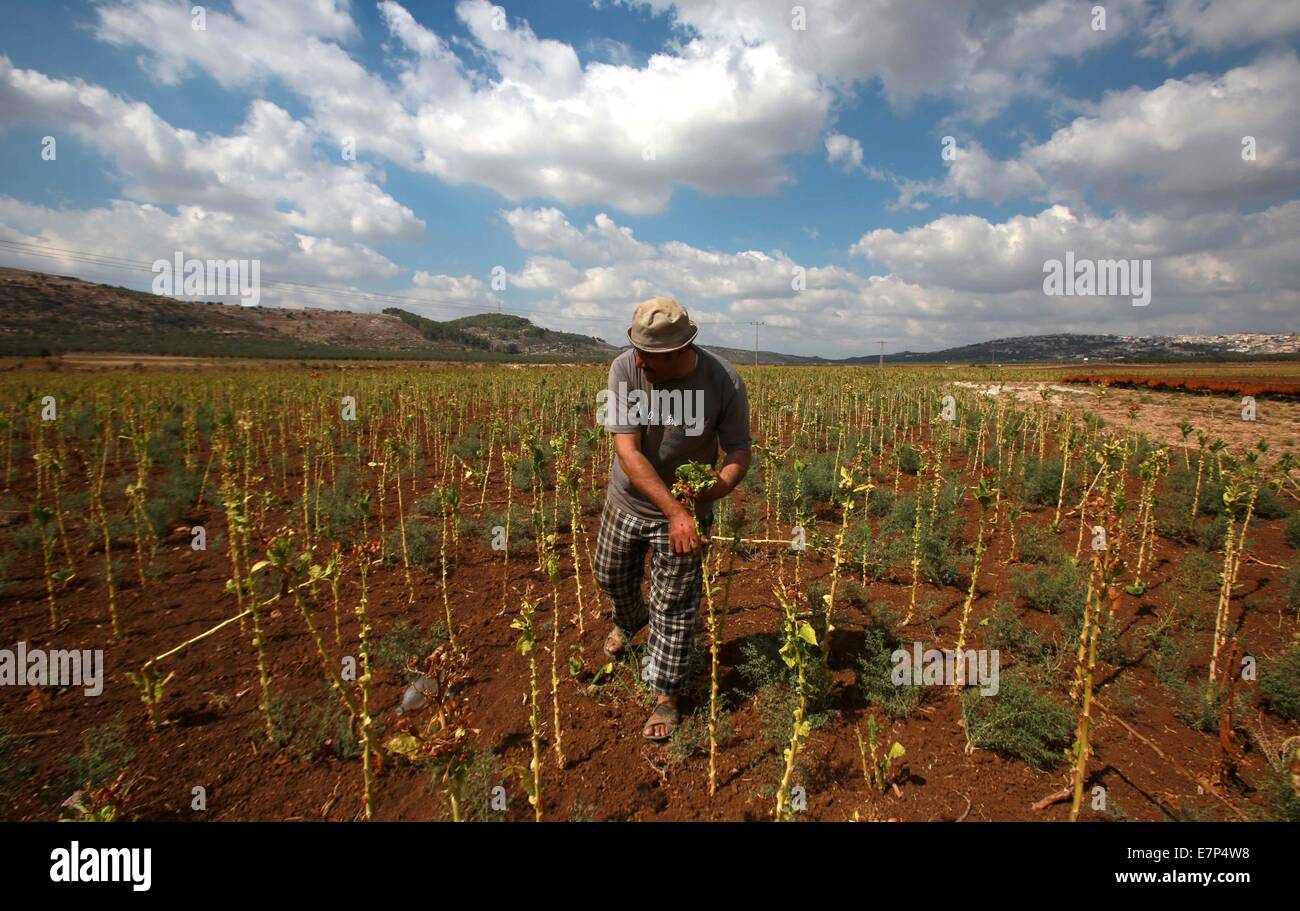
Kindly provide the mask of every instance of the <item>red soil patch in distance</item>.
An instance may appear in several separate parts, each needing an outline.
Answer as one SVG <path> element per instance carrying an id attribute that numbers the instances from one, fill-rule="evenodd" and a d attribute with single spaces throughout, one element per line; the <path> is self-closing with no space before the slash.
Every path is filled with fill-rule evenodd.
<path id="1" fill-rule="evenodd" d="M 1110 374 L 1086 373 L 1064 376 L 1061 381 L 1067 383 L 1096 383 L 1111 386 L 1123 386 L 1175 392 L 1208 392 L 1214 394 L 1228 394 L 1300 398 L 1300 381 L 1273 379 L 1229 378 L 1217 379 L 1183 376 L 1147 376 L 1128 374 Z"/>

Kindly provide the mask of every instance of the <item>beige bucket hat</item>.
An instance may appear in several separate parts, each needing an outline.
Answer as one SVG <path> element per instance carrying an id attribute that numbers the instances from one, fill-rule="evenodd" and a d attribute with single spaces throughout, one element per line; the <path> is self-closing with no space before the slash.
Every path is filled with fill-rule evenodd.
<path id="1" fill-rule="evenodd" d="M 681 349 L 693 342 L 698 333 L 698 326 L 690 320 L 686 310 L 678 301 L 669 297 L 657 297 L 643 301 L 636 306 L 631 326 L 627 333 L 630 342 L 635 348 L 648 353 L 670 353 Z"/>

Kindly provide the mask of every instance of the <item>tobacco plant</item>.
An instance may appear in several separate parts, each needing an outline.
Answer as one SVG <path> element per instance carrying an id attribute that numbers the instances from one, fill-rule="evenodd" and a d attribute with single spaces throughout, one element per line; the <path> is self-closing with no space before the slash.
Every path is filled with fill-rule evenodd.
<path id="1" fill-rule="evenodd" d="M 895 740 L 887 752 L 882 753 L 878 750 L 877 741 L 878 730 L 875 715 L 868 715 L 867 721 L 868 737 L 865 743 L 860 729 L 855 727 L 855 732 L 864 777 L 869 787 L 883 794 L 892 783 L 894 761 L 903 757 L 907 753 L 902 744 Z"/>
<path id="2" fill-rule="evenodd" d="M 563 743 L 560 707 L 560 680 L 558 671 L 559 634 L 561 623 L 559 589 L 560 569 L 558 556 L 553 552 L 547 555 L 547 574 L 552 590 L 552 616 L 551 671 L 551 685 L 553 708 L 554 747 L 558 768 L 563 769 L 566 765 Z"/>
<path id="3" fill-rule="evenodd" d="M 537 603 L 525 597 L 521 605 L 519 617 L 511 622 L 511 627 L 521 632 L 515 646 L 517 651 L 529 659 L 529 713 L 532 757 L 528 770 L 516 769 L 528 795 L 529 802 L 534 808 L 536 821 L 542 821 L 543 813 L 541 786 L 541 722 L 536 654 L 535 655 L 536 637 L 534 619 Z"/>
<path id="4" fill-rule="evenodd" d="M 430 767 L 446 790 L 453 822 L 464 821 L 464 790 L 466 774 L 473 760 L 469 737 L 478 731 L 472 727 L 468 700 L 459 694 L 467 679 L 462 656 L 458 656 L 446 645 L 439 645 L 426 659 L 421 676 L 431 715 L 423 725 L 403 716 L 397 723 L 397 733 L 384 744 L 387 751 Z"/>
<path id="5" fill-rule="evenodd" d="M 808 698 L 808 677 L 818 643 L 813 627 L 797 613 L 793 599 L 782 589 L 775 593 L 785 612 L 783 635 L 784 642 L 779 655 L 787 667 L 795 671 L 795 694 L 790 741 L 783 751 L 784 767 L 775 802 L 774 817 L 778 822 L 791 820 L 790 797 L 793 777 L 801 748 L 811 729 L 811 722 L 807 720 Z"/>
<path id="6" fill-rule="evenodd" d="M 988 521 L 988 512 L 995 496 L 995 490 L 986 477 L 982 477 L 972 491 L 981 509 L 978 526 L 977 538 L 971 572 L 971 580 L 962 609 L 956 651 L 960 655 L 964 649 L 970 614 L 976 592 L 981 565 L 985 551 L 985 528 Z M 953 685 L 959 689 L 964 685 L 964 662 L 958 662 L 959 671 Z"/>

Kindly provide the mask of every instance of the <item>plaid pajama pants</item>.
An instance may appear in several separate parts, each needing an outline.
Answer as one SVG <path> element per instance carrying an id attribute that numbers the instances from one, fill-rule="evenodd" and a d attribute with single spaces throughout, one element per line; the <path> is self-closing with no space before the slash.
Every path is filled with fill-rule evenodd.
<path id="1" fill-rule="evenodd" d="M 614 623 L 628 641 L 649 623 L 646 654 L 643 660 L 643 678 L 657 695 L 676 695 L 685 688 L 702 592 L 702 556 L 698 554 L 673 554 L 667 519 L 647 520 L 622 511 L 608 502 L 604 506 L 594 559 L 596 580 L 612 602 Z M 652 551 L 650 592 L 648 609 L 642 594 L 647 551 Z M 712 519 L 700 525 L 707 535 Z"/>

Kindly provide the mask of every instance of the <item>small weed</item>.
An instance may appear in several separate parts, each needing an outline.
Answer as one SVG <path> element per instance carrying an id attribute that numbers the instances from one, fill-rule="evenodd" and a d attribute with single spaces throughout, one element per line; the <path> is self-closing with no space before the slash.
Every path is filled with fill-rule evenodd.
<path id="1" fill-rule="evenodd" d="M 903 645 L 901 641 L 886 627 L 869 627 L 864 630 L 863 652 L 858 661 L 857 685 L 863 699 L 869 705 L 879 705 L 890 718 L 905 718 L 920 705 L 922 688 L 914 685 L 896 685 L 892 679 L 893 662 L 890 656 Z"/>
<path id="2" fill-rule="evenodd" d="M 1271 711 L 1281 717 L 1294 721 L 1300 720 L 1300 646 L 1295 646 L 1276 658 L 1266 658 L 1261 663 L 1259 678 L 1260 687 L 1266 703 Z"/>
<path id="3" fill-rule="evenodd" d="M 1011 670 L 1001 676 L 999 692 L 993 696 L 982 696 L 977 688 L 968 689 L 962 693 L 962 710 L 968 740 L 974 746 L 1015 756 L 1035 767 L 1050 768 L 1062 762 L 1074 727 L 1074 718 L 1068 710 L 1032 686 L 1021 672 Z"/>
<path id="4" fill-rule="evenodd" d="M 349 718 L 333 693 L 325 691 L 315 699 L 302 699 L 278 695 L 271 697 L 269 710 L 276 732 L 272 746 L 278 751 L 291 751 L 306 761 L 330 755 L 343 759 L 355 758 L 360 755 L 360 748 Z"/>
<path id="5" fill-rule="evenodd" d="M 66 761 L 69 771 L 70 783 L 73 788 L 99 789 L 113 782 L 134 757 L 134 752 L 125 741 L 125 726 L 119 715 L 111 721 L 85 731 L 78 752 L 68 755 Z"/>
<path id="6" fill-rule="evenodd" d="M 32 767 L 22 761 L 20 753 L 26 741 L 15 732 L 7 719 L 0 717 L 0 796 L 11 799 L 15 791 L 32 771 Z"/>
<path id="7" fill-rule="evenodd" d="M 1081 618 L 1086 591 L 1086 582 L 1076 566 L 1071 561 L 1061 561 L 1053 568 L 1037 566 L 1028 571 L 1013 569 L 1011 576 L 1011 583 L 1014 593 L 1032 609 L 1076 621 Z"/>
<path id="8" fill-rule="evenodd" d="M 437 646 L 448 640 L 445 623 L 438 621 L 427 631 L 406 620 L 399 620 L 387 635 L 377 640 L 371 648 L 370 657 L 377 667 L 407 672 L 407 676 L 418 676 L 405 671 L 412 661 L 418 663 L 432 653 Z"/>

